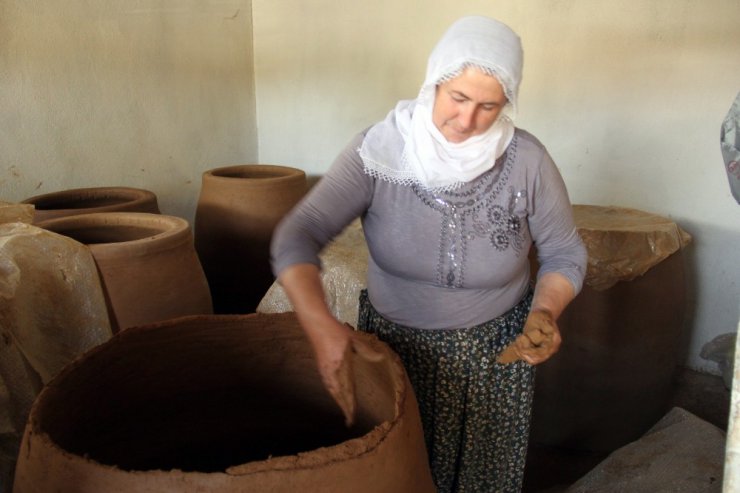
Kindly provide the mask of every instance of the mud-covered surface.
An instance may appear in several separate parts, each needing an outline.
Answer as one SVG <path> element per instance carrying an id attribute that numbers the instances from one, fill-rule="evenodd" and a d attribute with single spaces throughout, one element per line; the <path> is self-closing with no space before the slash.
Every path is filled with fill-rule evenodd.
<path id="1" fill-rule="evenodd" d="M 577 229 L 584 242 L 588 252 L 588 269 L 585 283 L 596 290 L 606 290 L 619 281 L 630 281 L 644 274 L 653 267 L 688 244 L 691 240 L 690 235 L 684 231 L 673 221 L 668 218 L 643 211 L 629 208 L 609 206 L 574 205 L 573 210 Z"/>
<path id="2" fill-rule="evenodd" d="M 327 447 L 364 435 L 381 422 L 361 414 L 355 427 L 346 428 L 340 411 L 321 386 L 311 354 L 302 343 L 299 332 L 278 333 L 268 320 L 262 328 L 265 337 L 258 341 L 239 337 L 239 331 L 249 329 L 230 322 L 162 328 L 158 331 L 122 337 L 66 374 L 49 388 L 38 410 L 39 429 L 66 451 L 127 470 L 177 469 L 204 472 L 223 471 L 235 465 Z"/>
<path id="3" fill-rule="evenodd" d="M 380 361 L 371 361 L 353 353 L 351 369 L 356 395 L 355 423 L 347 428 L 342 410 L 323 387 L 311 349 L 293 313 L 273 314 L 191 316 L 125 330 L 68 366 L 43 390 L 33 407 L 22 445 L 16 477 L 16 493 L 37 493 L 52 487 L 61 492 L 208 491 L 324 491 L 328 492 L 433 491 L 415 399 L 398 357 L 372 335 L 356 333 L 373 351 L 384 353 Z"/>

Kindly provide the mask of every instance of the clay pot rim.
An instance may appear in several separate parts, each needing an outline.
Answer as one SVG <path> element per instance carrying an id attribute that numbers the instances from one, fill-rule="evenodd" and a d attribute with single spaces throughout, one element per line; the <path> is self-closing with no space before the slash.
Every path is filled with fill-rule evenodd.
<path id="1" fill-rule="evenodd" d="M 205 171 L 202 176 L 203 180 L 224 182 L 225 183 L 238 183 L 242 184 L 249 183 L 258 186 L 264 185 L 269 186 L 276 185 L 286 181 L 302 180 L 306 179 L 305 171 L 298 168 L 283 165 L 263 164 L 240 164 L 215 168 Z M 278 176 L 260 177 L 238 176 L 222 176 L 222 173 L 232 173 L 236 174 L 240 172 L 249 170 L 260 171 L 271 171 L 279 174 Z"/>
<path id="2" fill-rule="evenodd" d="M 64 236 L 66 234 L 57 232 L 54 228 L 91 228 L 103 226 L 138 226 L 154 228 L 162 225 L 161 232 L 143 238 L 126 241 L 90 244 L 86 245 L 96 257 L 112 258 L 124 255 L 129 257 L 136 253 L 140 255 L 145 255 L 155 251 L 161 251 L 180 246 L 184 243 L 193 241 L 191 229 L 188 221 L 180 217 L 160 214 L 140 212 L 95 212 L 48 219 L 40 222 L 36 226 Z"/>
<path id="3" fill-rule="evenodd" d="M 130 471 L 72 453 L 60 447 L 47 432 L 43 431 L 38 418 L 39 410 L 52 388 L 74 371 L 88 359 L 102 357 L 107 348 L 120 338 L 134 337 L 139 333 L 199 319 L 218 320 L 223 324 L 237 324 L 245 318 L 272 316 L 285 316 L 289 313 L 270 314 L 252 313 L 244 315 L 187 315 L 149 324 L 131 327 L 115 334 L 108 340 L 79 355 L 69 363 L 42 388 L 32 405 L 24 434 L 23 441 L 29 441 L 29 448 L 40 445 L 59 453 L 61 457 L 70 463 L 85 467 L 101 468 L 116 472 L 170 475 L 173 471 L 177 471 L 185 477 L 222 475 L 235 477 L 274 471 L 305 469 L 313 469 L 329 465 L 340 460 L 350 460 L 372 452 L 380 446 L 386 436 L 397 427 L 408 396 L 406 390 L 407 382 L 405 373 L 399 357 L 385 345 L 374 347 L 381 348 L 391 360 L 395 395 L 393 416 L 391 420 L 382 422 L 365 435 L 330 446 L 289 456 L 281 456 L 231 466 L 224 471 L 214 472 L 151 469 Z M 371 335 L 361 332 L 357 333 L 362 337 L 373 339 Z M 41 440 L 40 444 L 30 444 L 30 440 L 35 436 L 35 440 Z"/>
<path id="4" fill-rule="evenodd" d="M 45 211 L 52 211 L 57 210 L 62 211 L 83 210 L 86 208 L 65 208 L 47 207 L 51 205 L 68 202 L 72 199 L 81 197 L 86 198 L 108 197 L 126 199 L 126 204 L 134 206 L 157 198 L 153 191 L 132 187 L 113 186 L 109 187 L 96 187 L 78 188 L 46 193 L 30 197 L 19 203 L 35 205 L 36 210 Z M 119 204 L 96 207 L 95 209 L 101 212 L 118 206 Z"/>

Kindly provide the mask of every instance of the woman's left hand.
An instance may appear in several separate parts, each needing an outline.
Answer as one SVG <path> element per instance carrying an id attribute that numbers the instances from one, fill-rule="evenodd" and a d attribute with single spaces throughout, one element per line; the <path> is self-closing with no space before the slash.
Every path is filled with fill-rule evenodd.
<path id="1" fill-rule="evenodd" d="M 551 313 L 545 310 L 532 310 L 526 321 L 522 334 L 517 337 L 513 344 L 518 356 L 522 359 L 533 365 L 541 363 L 545 361 L 558 351 L 562 341 L 559 329 Z"/>
<path id="2" fill-rule="evenodd" d="M 573 286 L 567 277 L 557 272 L 548 272 L 540 276 L 536 285 L 532 303 L 532 308 L 525 323 L 523 332 L 501 355 L 498 361 L 503 363 L 521 359 L 534 365 L 544 362 L 559 350 L 562 340 L 556 321 L 560 315 L 576 294 Z"/>

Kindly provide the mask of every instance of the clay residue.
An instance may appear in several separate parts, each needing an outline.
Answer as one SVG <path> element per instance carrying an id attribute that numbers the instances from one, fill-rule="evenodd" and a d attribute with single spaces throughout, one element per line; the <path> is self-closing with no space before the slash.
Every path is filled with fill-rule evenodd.
<path id="1" fill-rule="evenodd" d="M 361 358 L 368 362 L 377 363 L 383 360 L 385 356 L 382 352 L 372 348 L 350 324 L 345 324 L 352 332 L 352 337 L 349 343 L 345 349 L 344 356 L 341 363 L 334 373 L 334 377 L 338 383 L 338 388 L 333 388 L 329 387 L 328 390 L 332 397 L 339 406 L 345 418 L 345 424 L 348 428 L 353 426 L 355 419 L 355 412 L 357 404 L 355 394 L 354 358 Z"/>
<path id="2" fill-rule="evenodd" d="M 551 352 L 551 348 L 554 342 L 554 336 L 556 332 L 556 327 L 550 315 L 540 311 L 534 311 L 529 314 L 522 333 L 500 353 L 496 360 L 499 363 L 508 364 L 523 358 L 522 349 L 532 355 L 539 358 L 544 356 Z"/>

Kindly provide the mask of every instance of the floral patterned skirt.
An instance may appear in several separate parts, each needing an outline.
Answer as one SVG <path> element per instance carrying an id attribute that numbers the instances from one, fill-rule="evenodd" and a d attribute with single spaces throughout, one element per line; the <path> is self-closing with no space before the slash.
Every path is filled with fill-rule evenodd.
<path id="1" fill-rule="evenodd" d="M 433 477 L 439 492 L 455 492 L 508 493 L 521 491 L 529 432 L 534 382 L 534 367 L 522 361 L 506 364 L 495 363 L 496 356 L 522 331 L 532 300 L 531 292 L 507 313 L 488 322 L 470 328 L 429 330 L 404 327 L 384 319 L 370 303 L 367 292 L 363 290 L 360 296 L 358 329 L 375 335 L 390 346 L 401 358 L 417 398 Z"/>

